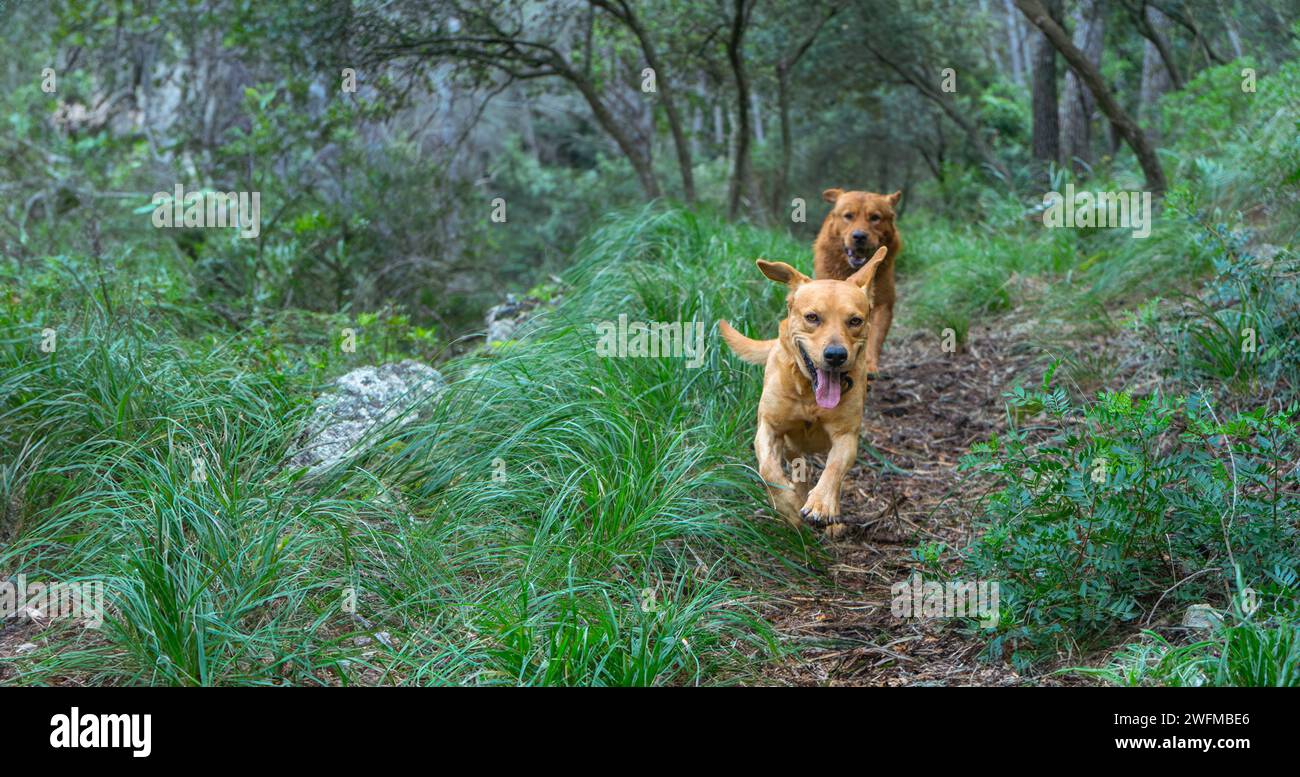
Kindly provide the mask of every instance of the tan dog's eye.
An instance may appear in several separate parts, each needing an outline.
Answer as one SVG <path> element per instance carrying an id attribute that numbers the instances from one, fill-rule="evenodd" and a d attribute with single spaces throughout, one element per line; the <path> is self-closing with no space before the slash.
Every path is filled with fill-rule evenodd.
<path id="1" fill-rule="evenodd" d="M 847 221 L 851 221 L 853 219 L 853 215 L 847 212 L 843 214 L 843 218 Z"/>
<path id="2" fill-rule="evenodd" d="M 851 318 L 849 322 L 849 326 L 855 328 L 861 326 L 864 322 L 862 318 L 856 316 Z"/>
<path id="3" fill-rule="evenodd" d="M 870 221 L 873 222 L 879 222 L 881 218 L 882 217 L 878 214 L 872 214 L 870 217 Z"/>
<path id="4" fill-rule="evenodd" d="M 815 313 L 810 312 L 810 313 L 805 314 L 804 318 L 809 324 L 813 325 L 817 325 L 819 322 L 819 316 Z"/>

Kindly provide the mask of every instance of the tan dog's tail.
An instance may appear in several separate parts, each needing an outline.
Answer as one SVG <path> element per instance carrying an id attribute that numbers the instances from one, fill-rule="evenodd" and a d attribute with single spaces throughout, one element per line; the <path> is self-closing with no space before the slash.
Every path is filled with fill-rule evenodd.
<path id="1" fill-rule="evenodd" d="M 719 320 L 719 329 L 726 343 L 740 359 L 748 363 L 761 365 L 766 363 L 772 347 L 776 344 L 777 340 L 754 340 L 743 335 L 736 330 L 725 320 Z"/>

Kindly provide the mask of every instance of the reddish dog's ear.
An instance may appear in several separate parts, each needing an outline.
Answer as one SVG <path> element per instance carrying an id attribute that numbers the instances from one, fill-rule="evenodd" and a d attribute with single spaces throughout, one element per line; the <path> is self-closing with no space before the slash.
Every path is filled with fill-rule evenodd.
<path id="1" fill-rule="evenodd" d="M 844 192 L 844 190 L 840 188 L 830 188 L 823 191 L 822 197 L 826 202 L 835 203 Z"/>
<path id="2" fill-rule="evenodd" d="M 897 206 L 901 198 L 901 189 L 887 196 L 892 206 Z"/>
<path id="3" fill-rule="evenodd" d="M 885 258 L 888 252 L 888 246 L 881 246 L 867 263 L 850 276 L 847 281 L 865 289 L 869 286 L 875 275 L 880 265 Z"/>
<path id="4" fill-rule="evenodd" d="M 780 262 L 769 262 L 759 258 L 756 263 L 761 272 L 768 278 L 778 283 L 785 284 L 792 290 L 812 279 L 801 273 L 786 263 Z"/>

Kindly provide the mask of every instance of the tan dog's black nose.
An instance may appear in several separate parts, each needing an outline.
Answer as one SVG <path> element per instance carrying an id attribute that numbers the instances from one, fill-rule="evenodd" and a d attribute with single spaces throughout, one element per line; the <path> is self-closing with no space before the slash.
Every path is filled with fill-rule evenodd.
<path id="1" fill-rule="evenodd" d="M 836 345 L 831 345 L 826 348 L 823 353 L 824 362 L 831 367 L 837 367 L 842 365 L 847 360 L 848 352 L 844 346 Z"/>
<path id="2" fill-rule="evenodd" d="M 856 230 L 850 235 L 855 243 L 860 244 L 864 243 L 867 239 L 869 235 L 864 231 L 860 230 Z"/>

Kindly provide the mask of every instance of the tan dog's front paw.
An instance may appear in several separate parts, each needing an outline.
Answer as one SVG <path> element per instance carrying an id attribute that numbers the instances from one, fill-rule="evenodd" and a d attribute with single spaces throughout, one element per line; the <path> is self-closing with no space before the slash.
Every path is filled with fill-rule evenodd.
<path id="1" fill-rule="evenodd" d="M 852 524 L 841 523 L 827 525 L 824 530 L 824 535 L 829 539 L 834 541 L 846 539 L 855 528 Z"/>
<path id="2" fill-rule="evenodd" d="M 819 527 L 838 523 L 840 518 L 838 499 L 833 500 L 824 498 L 814 490 L 799 513 L 805 522 L 814 527 Z"/>
<path id="3" fill-rule="evenodd" d="M 773 505 L 782 518 L 796 528 L 800 525 L 800 514 L 799 507 L 792 490 L 777 491 L 772 496 Z"/>

